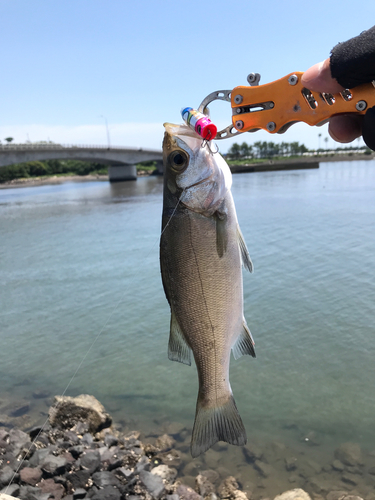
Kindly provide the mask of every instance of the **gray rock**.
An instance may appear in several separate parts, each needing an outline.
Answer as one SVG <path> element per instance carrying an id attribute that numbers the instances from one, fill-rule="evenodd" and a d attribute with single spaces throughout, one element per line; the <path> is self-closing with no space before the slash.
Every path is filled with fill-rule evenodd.
<path id="1" fill-rule="evenodd" d="M 72 485 L 75 490 L 77 489 L 84 488 L 82 489 L 88 488 L 88 483 L 90 476 L 90 472 L 87 470 L 81 470 L 71 473 L 68 474 L 68 479 Z"/>
<path id="2" fill-rule="evenodd" d="M 207 477 L 202 475 L 198 475 L 196 478 L 195 489 L 201 496 L 205 497 L 211 494 L 211 493 L 215 493 L 215 488 L 213 484 L 209 481 Z"/>
<path id="3" fill-rule="evenodd" d="M 142 470 L 139 475 L 140 480 L 143 485 L 146 489 L 153 497 L 158 498 L 164 493 L 165 487 L 162 478 L 156 475 L 146 471 Z"/>
<path id="4" fill-rule="evenodd" d="M 205 470 L 201 471 L 201 475 L 206 477 L 212 484 L 214 484 L 218 481 L 220 477 L 218 472 L 217 471 L 212 469 L 207 469 L 209 470 Z"/>
<path id="5" fill-rule="evenodd" d="M 332 463 L 332 468 L 337 471 L 341 472 L 344 471 L 345 467 L 341 461 L 336 459 Z"/>
<path id="6" fill-rule="evenodd" d="M 296 469 L 297 467 L 297 463 L 296 465 L 297 459 L 294 457 L 286 457 L 285 460 L 285 466 L 287 471 L 292 471 Z"/>
<path id="7" fill-rule="evenodd" d="M 9 484 L 12 479 L 15 472 L 9 465 L 5 465 L 0 471 L 0 485 L 5 485 Z M 17 475 L 17 479 L 15 478 L 16 481 L 19 477 L 17 473 Z"/>
<path id="8" fill-rule="evenodd" d="M 221 483 L 218 489 L 218 492 L 219 496 L 223 499 L 229 499 L 234 497 L 234 492 L 238 490 L 238 484 L 236 480 L 233 476 L 229 476 Z"/>
<path id="9" fill-rule="evenodd" d="M 176 469 L 163 464 L 153 468 L 151 471 L 151 473 L 160 477 L 170 483 L 172 483 L 177 476 L 178 473 Z"/>
<path id="10" fill-rule="evenodd" d="M 108 486 L 101 490 L 100 490 L 94 494 L 91 498 L 91 500 L 121 500 L 121 492 L 117 489 L 116 488 L 111 486 Z"/>
<path id="11" fill-rule="evenodd" d="M 134 474 L 139 474 L 140 472 L 144 470 L 149 471 L 150 469 L 150 460 L 145 456 L 143 456 L 137 463 L 134 472 L 136 473 Z"/>
<path id="12" fill-rule="evenodd" d="M 185 500 L 203 500 L 203 497 L 197 493 L 191 488 L 188 486 L 182 484 L 177 487 L 177 488 L 175 493 L 181 498 Z"/>
<path id="13" fill-rule="evenodd" d="M 300 476 L 297 474 L 291 474 L 288 479 L 289 482 L 292 483 L 298 483 L 300 479 Z"/>
<path id="14" fill-rule="evenodd" d="M 81 467 L 84 469 L 88 469 L 91 474 L 98 470 L 101 464 L 101 458 L 100 454 L 98 450 L 90 450 L 81 455 Z"/>
<path id="15" fill-rule="evenodd" d="M 29 430 L 28 433 L 29 435 L 31 440 L 34 440 L 37 436 L 39 440 L 39 436 L 43 431 L 43 427 L 41 426 L 36 426 Z"/>
<path id="16" fill-rule="evenodd" d="M 119 480 L 112 473 L 108 471 L 100 471 L 102 472 L 97 472 L 92 475 L 92 479 L 96 486 L 100 488 L 104 488 L 107 486 L 114 486 L 119 487 L 121 484 Z"/>
<path id="17" fill-rule="evenodd" d="M 268 477 L 274 472 L 273 468 L 269 465 L 259 460 L 256 460 L 254 463 L 254 467 L 264 478 Z"/>
<path id="18" fill-rule="evenodd" d="M 316 462 L 312 460 L 307 460 L 307 465 L 317 474 L 321 473 L 322 469 L 322 467 Z"/>
<path id="19" fill-rule="evenodd" d="M 70 446 L 69 451 L 74 458 L 76 459 L 86 450 L 85 446 L 81 445 L 77 445 L 72 447 L 71 448 Z M 103 448 L 106 450 L 107 450 L 107 448 Z"/>
<path id="20" fill-rule="evenodd" d="M 348 472 L 344 472 L 341 477 L 342 481 L 350 485 L 356 486 L 358 483 L 358 479 L 355 475 Z"/>
<path id="21" fill-rule="evenodd" d="M 40 488 L 35 487 L 28 485 L 26 486 L 21 486 L 18 495 L 21 500 L 40 500 L 43 494 L 45 496 L 42 492 Z"/>
<path id="22" fill-rule="evenodd" d="M 75 490 L 73 494 L 73 500 L 78 500 L 85 499 L 87 492 L 86 490 L 82 488 L 79 488 Z"/>
<path id="23" fill-rule="evenodd" d="M 123 467 L 121 467 L 116 470 L 116 474 L 120 476 L 120 478 L 123 477 L 128 480 L 132 476 L 134 475 L 133 471 L 130 469 Z"/>
<path id="24" fill-rule="evenodd" d="M 346 466 L 346 471 L 352 474 L 359 475 L 363 475 L 363 471 L 360 467 L 356 466 Z"/>
<path id="25" fill-rule="evenodd" d="M 348 495 L 347 491 L 339 490 L 335 490 L 329 492 L 326 497 L 327 500 L 339 500 Z"/>
<path id="26" fill-rule="evenodd" d="M 348 442 L 343 444 L 335 450 L 335 457 L 339 460 L 345 465 L 354 466 L 363 464 L 362 456 L 360 446 L 356 443 L 352 443 Z"/>
<path id="27" fill-rule="evenodd" d="M 68 430 L 64 432 L 64 439 L 74 445 L 78 445 L 80 440 L 79 439 L 79 438 L 75 432 Z"/>
<path id="28" fill-rule="evenodd" d="M 290 490 L 289 490 L 285 492 L 280 495 L 276 496 L 274 500 L 311 500 L 311 498 L 307 492 L 302 489 L 298 488 Z"/>
<path id="29" fill-rule="evenodd" d="M 61 475 L 65 473 L 69 468 L 67 459 L 61 456 L 47 455 L 44 460 L 41 466 L 42 470 L 49 476 Z"/>
<path id="30" fill-rule="evenodd" d="M 330 483 L 329 483 L 319 476 L 317 477 L 310 477 L 308 481 L 310 489 L 315 493 L 321 495 L 325 496 L 330 490 L 332 486 L 331 485 Z"/>
<path id="31" fill-rule="evenodd" d="M 40 449 L 34 452 L 33 456 L 30 458 L 29 463 L 32 467 L 40 466 L 44 463 L 45 459 L 55 451 L 57 451 L 57 447 L 55 446 L 51 446 L 49 447 Z"/>
<path id="32" fill-rule="evenodd" d="M 97 399 L 89 395 L 81 395 L 75 398 L 64 396 L 55 396 L 55 405 L 49 409 L 49 420 L 51 425 L 64 429 L 70 429 L 79 422 L 84 422 L 88 424 L 88 432 L 95 433 L 111 425 L 112 419 L 103 406 Z"/>
<path id="33" fill-rule="evenodd" d="M 118 443 L 118 439 L 113 435 L 109 433 L 108 432 L 105 436 L 104 440 L 104 444 L 109 448 L 113 447 L 111 446 L 116 446 Z"/>
<path id="34" fill-rule="evenodd" d="M 368 469 L 368 473 L 372 475 L 375 475 L 375 467 L 372 467 Z"/>
<path id="35" fill-rule="evenodd" d="M 52 394 L 47 389 L 43 389 L 39 388 L 41 389 L 36 389 L 32 394 L 34 398 L 39 399 L 43 399 L 47 398 Z"/>
<path id="36" fill-rule="evenodd" d="M 155 443 L 155 447 L 157 448 L 161 451 L 167 451 L 173 448 L 174 448 L 175 444 L 176 443 L 174 438 L 166 434 L 164 434 L 156 439 Z"/>
<path id="37" fill-rule="evenodd" d="M 177 450 L 173 449 L 172 450 L 165 452 L 161 452 L 157 454 L 155 458 L 159 460 L 160 460 L 160 462 L 170 466 L 171 467 L 179 467 L 181 463 L 181 456 L 180 454 Z"/>
<path id="38" fill-rule="evenodd" d="M 0 429 L 0 439 L 1 441 L 5 441 L 7 440 L 9 436 L 9 432 L 3 429 Z"/>
<path id="39" fill-rule="evenodd" d="M 82 436 L 81 441 L 82 444 L 88 446 L 86 447 L 90 447 L 94 441 L 93 438 L 93 436 L 89 433 L 87 432 Z"/>
<path id="40" fill-rule="evenodd" d="M 251 463 L 262 459 L 263 453 L 262 449 L 254 444 L 250 444 L 252 445 L 247 445 L 242 448 L 244 454 L 247 461 Z"/>
<path id="41" fill-rule="evenodd" d="M 14 403 L 10 409 L 9 408 L 8 412 L 11 417 L 19 417 L 25 415 L 30 409 L 30 403 L 26 401 L 19 401 L 21 402 Z"/>
<path id="42" fill-rule="evenodd" d="M 9 433 L 9 437 L 8 437 L 10 449 L 16 458 L 20 452 L 25 448 L 30 447 L 31 443 L 29 435 L 22 431 L 17 429 L 12 429 Z"/>

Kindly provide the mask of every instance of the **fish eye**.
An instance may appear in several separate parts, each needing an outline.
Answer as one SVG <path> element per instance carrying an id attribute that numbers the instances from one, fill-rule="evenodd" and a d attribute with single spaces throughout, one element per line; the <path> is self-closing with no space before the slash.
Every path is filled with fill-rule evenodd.
<path id="1" fill-rule="evenodd" d="M 186 154 L 184 152 L 180 151 L 176 151 L 172 153 L 171 152 L 170 159 L 171 165 L 173 169 L 179 172 L 182 172 L 187 166 L 188 162 L 188 158 Z"/>

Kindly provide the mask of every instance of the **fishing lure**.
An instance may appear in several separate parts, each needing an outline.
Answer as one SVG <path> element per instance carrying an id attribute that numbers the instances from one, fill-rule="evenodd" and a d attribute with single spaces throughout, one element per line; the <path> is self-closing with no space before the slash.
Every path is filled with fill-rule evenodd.
<path id="1" fill-rule="evenodd" d="M 190 128 L 191 128 L 205 140 L 210 141 L 215 138 L 217 132 L 217 128 L 207 116 L 200 112 L 190 107 L 186 107 L 181 110 L 181 114 L 183 119 Z"/>

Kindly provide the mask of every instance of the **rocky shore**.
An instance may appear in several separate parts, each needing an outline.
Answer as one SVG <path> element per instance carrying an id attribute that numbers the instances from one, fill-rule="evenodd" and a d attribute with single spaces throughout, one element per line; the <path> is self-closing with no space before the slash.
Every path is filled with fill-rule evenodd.
<path id="1" fill-rule="evenodd" d="M 81 499 L 106 500 L 242 500 L 250 499 L 307 500 L 375 500 L 375 452 L 364 452 L 356 443 L 344 443 L 322 462 L 315 461 L 310 453 L 289 449 L 285 444 L 274 442 L 263 446 L 253 442 L 241 448 L 219 443 L 202 457 L 192 460 L 188 453 L 191 431 L 176 423 L 169 425 L 163 435 L 142 435 L 136 430 L 128 432 L 120 431 L 102 405 L 93 396 L 82 395 L 75 398 L 57 396 L 44 425 L 25 430 L 13 426 L 11 419 L 0 427 L 0 500 L 14 498 L 22 500 L 77 500 Z M 305 438 L 311 447 L 318 446 L 311 434 Z M 238 455 L 236 473 L 230 469 L 230 463 Z"/>

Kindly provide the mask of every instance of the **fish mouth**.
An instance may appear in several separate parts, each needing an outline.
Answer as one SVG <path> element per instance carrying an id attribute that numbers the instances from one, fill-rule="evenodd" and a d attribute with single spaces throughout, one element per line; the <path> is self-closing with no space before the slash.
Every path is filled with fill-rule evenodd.
<path id="1" fill-rule="evenodd" d="M 174 124 L 169 122 L 165 122 L 163 125 L 165 129 L 166 133 L 168 133 L 173 136 L 175 136 L 179 135 L 191 137 L 196 139 L 200 136 L 188 126 L 184 124 Z"/>

